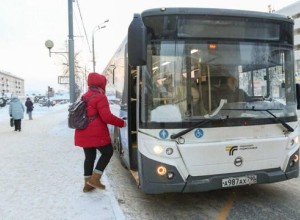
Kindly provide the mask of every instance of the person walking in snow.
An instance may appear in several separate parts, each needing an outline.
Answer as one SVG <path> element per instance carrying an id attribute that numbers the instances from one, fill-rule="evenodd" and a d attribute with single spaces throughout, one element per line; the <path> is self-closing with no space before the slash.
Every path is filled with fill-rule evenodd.
<path id="1" fill-rule="evenodd" d="M 110 124 L 119 127 L 125 127 L 126 123 L 123 119 L 119 118 L 111 113 L 108 100 L 105 94 L 106 80 L 105 76 L 95 72 L 93 72 L 88 74 L 88 91 L 82 96 L 87 102 L 87 115 L 91 120 L 86 129 L 75 129 L 74 142 L 75 140 L 75 146 L 82 147 L 85 155 L 84 166 L 84 183 L 83 192 L 88 192 L 96 188 L 99 189 L 105 189 L 105 185 L 101 184 L 101 178 L 105 169 L 107 166 L 113 154 L 113 150 L 107 124 Z M 101 155 L 94 168 L 97 153 L 97 149 L 101 154 Z"/>
<path id="2" fill-rule="evenodd" d="M 24 113 L 25 109 L 24 105 L 22 103 L 16 95 L 13 95 L 10 102 L 9 110 L 9 114 L 14 120 L 15 131 L 21 131 L 21 121 L 24 117 Z"/>
<path id="3" fill-rule="evenodd" d="M 32 120 L 32 113 L 34 106 L 33 108 L 33 103 L 29 97 L 26 99 L 25 105 L 26 107 L 26 112 L 28 115 L 29 116 L 29 120 Z"/>

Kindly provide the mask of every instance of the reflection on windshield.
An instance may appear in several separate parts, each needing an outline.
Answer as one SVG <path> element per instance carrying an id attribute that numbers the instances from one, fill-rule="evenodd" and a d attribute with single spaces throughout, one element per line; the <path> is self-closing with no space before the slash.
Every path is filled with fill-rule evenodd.
<path id="1" fill-rule="evenodd" d="M 229 116 L 233 118 L 248 117 L 257 118 L 270 117 L 270 114 L 263 114 L 259 112 L 246 112 L 253 107 L 257 109 L 283 109 L 274 113 L 278 118 L 296 114 L 296 103 L 293 91 L 295 90 L 294 80 L 292 76 L 292 65 L 289 65 L 292 60 L 292 50 L 282 49 L 265 44 L 215 44 L 212 50 L 208 44 L 195 44 L 175 43 L 170 41 L 158 44 L 153 44 L 148 49 L 148 53 L 152 54 L 152 65 L 144 68 L 142 78 L 143 83 L 142 92 L 142 120 L 149 122 L 177 122 L 196 119 L 204 119 L 217 114 Z"/>

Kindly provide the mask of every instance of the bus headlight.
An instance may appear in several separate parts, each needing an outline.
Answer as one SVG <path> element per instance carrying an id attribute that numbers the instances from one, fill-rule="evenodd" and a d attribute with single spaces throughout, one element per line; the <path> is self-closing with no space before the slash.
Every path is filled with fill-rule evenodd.
<path id="1" fill-rule="evenodd" d="M 297 135 L 296 137 L 290 140 L 290 143 L 289 148 L 292 148 L 294 145 L 299 143 L 299 138 Z"/>
<path id="2" fill-rule="evenodd" d="M 299 137 L 298 136 L 293 139 L 294 144 L 298 144 L 299 142 Z"/>
<path id="3" fill-rule="evenodd" d="M 172 142 L 162 141 L 155 141 L 151 142 L 146 142 L 142 144 L 139 146 L 139 150 L 145 155 L 150 154 L 157 157 L 175 158 L 179 158 L 180 156 L 178 149 L 177 151 L 176 143 Z"/>
<path id="4" fill-rule="evenodd" d="M 153 148 L 154 153 L 158 155 L 162 153 L 163 151 L 163 147 L 159 145 L 155 145 Z"/>

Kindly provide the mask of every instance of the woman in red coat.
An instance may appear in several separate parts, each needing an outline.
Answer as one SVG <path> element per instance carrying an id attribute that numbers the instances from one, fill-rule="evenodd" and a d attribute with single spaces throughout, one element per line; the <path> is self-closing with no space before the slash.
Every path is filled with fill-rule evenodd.
<path id="1" fill-rule="evenodd" d="M 113 115 L 110 110 L 108 100 L 105 94 L 106 79 L 103 75 L 93 72 L 88 75 L 88 91 L 82 96 L 87 102 L 87 115 L 91 120 L 86 129 L 75 129 L 75 146 L 82 147 L 85 155 L 84 166 L 84 176 L 85 184 L 83 190 L 85 192 L 91 191 L 95 188 L 101 189 L 105 189 L 105 185 L 101 183 L 100 179 L 113 154 L 113 149 L 107 124 L 110 124 L 119 127 L 125 127 L 126 123 L 124 120 Z M 100 151 L 101 155 L 94 168 L 95 159 L 97 154 L 96 150 Z"/>

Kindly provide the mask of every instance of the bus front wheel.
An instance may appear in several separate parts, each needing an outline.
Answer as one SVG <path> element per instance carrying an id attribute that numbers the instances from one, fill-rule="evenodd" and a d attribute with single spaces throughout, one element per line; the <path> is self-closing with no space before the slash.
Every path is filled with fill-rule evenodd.
<path id="1" fill-rule="evenodd" d="M 114 151 L 115 149 L 118 153 L 120 158 L 122 155 L 122 145 L 121 143 L 119 129 L 117 128 L 115 128 L 113 142 Z"/>

